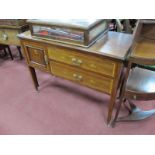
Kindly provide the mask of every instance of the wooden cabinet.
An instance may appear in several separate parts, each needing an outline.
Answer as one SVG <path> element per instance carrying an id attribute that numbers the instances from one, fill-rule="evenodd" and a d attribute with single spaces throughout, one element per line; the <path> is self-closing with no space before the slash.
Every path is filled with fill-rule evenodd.
<path id="1" fill-rule="evenodd" d="M 118 88 L 121 83 L 121 74 L 123 67 L 124 60 L 125 60 L 131 45 L 132 41 L 132 36 L 127 34 L 111 32 L 108 33 L 107 41 L 103 38 L 97 41 L 95 44 L 88 48 L 81 47 L 70 45 L 60 43 L 52 41 L 44 40 L 37 38 L 33 38 L 30 33 L 31 32 L 27 32 L 18 36 L 20 37 L 22 46 L 29 69 L 36 89 L 38 89 L 38 83 L 35 71 L 35 68 L 43 70 L 48 72 L 55 76 L 63 78 L 72 81 L 76 83 L 102 92 L 110 95 L 110 98 L 108 111 L 107 122 L 109 123 L 112 117 L 112 113 L 117 95 Z"/>

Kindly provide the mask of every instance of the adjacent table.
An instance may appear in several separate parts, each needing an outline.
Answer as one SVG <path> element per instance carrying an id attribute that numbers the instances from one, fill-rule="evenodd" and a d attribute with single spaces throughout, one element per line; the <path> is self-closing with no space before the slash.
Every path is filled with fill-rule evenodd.
<path id="1" fill-rule="evenodd" d="M 19 38 L 18 39 L 17 35 L 28 30 L 29 28 L 27 24 L 23 24 L 25 25 L 17 25 L 19 26 L 15 25 L 17 26 L 13 25 L 0 25 L 0 44 L 9 45 L 13 45 L 17 46 L 17 48 L 19 52 L 21 58 L 22 58 L 21 49 L 20 51 L 20 46 L 21 46 Z"/>

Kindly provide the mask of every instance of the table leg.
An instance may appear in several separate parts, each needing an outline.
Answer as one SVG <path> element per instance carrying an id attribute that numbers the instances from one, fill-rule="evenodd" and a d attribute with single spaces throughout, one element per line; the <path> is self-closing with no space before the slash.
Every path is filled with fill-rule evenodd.
<path id="1" fill-rule="evenodd" d="M 7 46 L 8 51 L 11 58 L 13 61 L 13 56 L 11 50 L 9 46 Z"/>
<path id="2" fill-rule="evenodd" d="M 122 65 L 118 65 L 115 73 L 116 78 L 115 78 L 113 82 L 113 86 L 111 96 L 109 105 L 108 110 L 107 124 L 109 125 L 111 121 L 112 117 L 112 113 L 114 108 L 115 103 L 117 99 L 117 92 L 119 87 L 122 83 L 123 80 L 119 80 L 121 79 L 121 74 L 123 70 L 124 69 Z"/>
<path id="3" fill-rule="evenodd" d="M 38 91 L 39 84 L 37 78 L 36 73 L 34 68 L 29 66 L 29 70 L 34 84 L 36 90 Z"/>
<path id="4" fill-rule="evenodd" d="M 4 49 L 4 56 L 7 56 L 7 52 L 5 48 Z"/>
<path id="5" fill-rule="evenodd" d="M 17 46 L 18 51 L 19 51 L 20 58 L 22 61 L 23 57 L 21 51 L 21 47 L 19 46 Z"/>
<path id="6" fill-rule="evenodd" d="M 107 124 L 110 124 L 112 118 L 112 114 L 113 110 L 117 97 L 117 91 L 115 92 L 111 95 L 110 103 L 108 109 L 108 115 L 107 120 Z"/>

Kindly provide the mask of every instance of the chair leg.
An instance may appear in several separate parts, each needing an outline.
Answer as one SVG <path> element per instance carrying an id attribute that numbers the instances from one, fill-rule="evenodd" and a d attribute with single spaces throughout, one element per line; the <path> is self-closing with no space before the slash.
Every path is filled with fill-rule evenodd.
<path id="1" fill-rule="evenodd" d="M 135 104 L 134 105 L 132 101 L 128 99 L 128 102 L 131 109 L 131 111 L 132 113 L 134 109 L 137 108 Z"/>
<path id="2" fill-rule="evenodd" d="M 7 52 L 5 48 L 4 49 L 4 56 L 7 56 Z"/>
<path id="3" fill-rule="evenodd" d="M 132 113 L 132 109 L 130 104 L 128 107 L 125 103 L 126 103 L 127 99 L 125 98 L 123 102 L 124 104 L 123 104 L 126 109 L 128 110 L 129 114 L 131 114 Z M 129 108 L 129 106 L 130 106 L 130 107 Z"/>
<path id="4" fill-rule="evenodd" d="M 125 80 L 122 74 L 122 81 L 120 81 L 121 84 L 119 93 L 118 98 L 118 100 L 121 96 L 123 89 L 124 80 Z"/>
<path id="5" fill-rule="evenodd" d="M 19 46 L 17 46 L 18 51 L 19 51 L 20 58 L 22 61 L 23 57 L 21 51 L 21 47 Z"/>
<path id="6" fill-rule="evenodd" d="M 10 56 L 13 61 L 13 56 L 10 48 L 9 45 L 7 48 Z"/>

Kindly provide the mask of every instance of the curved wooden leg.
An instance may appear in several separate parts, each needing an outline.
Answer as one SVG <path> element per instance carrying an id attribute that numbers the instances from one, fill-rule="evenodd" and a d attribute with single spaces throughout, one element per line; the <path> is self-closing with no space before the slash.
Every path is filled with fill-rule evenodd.
<path id="1" fill-rule="evenodd" d="M 135 105 L 129 100 L 130 101 L 128 101 L 131 108 L 131 113 L 127 116 L 123 117 L 119 117 L 117 120 L 117 122 L 120 122 L 123 121 L 121 122 L 126 121 L 136 121 L 143 120 L 152 116 L 155 115 L 155 109 L 147 110 L 149 111 L 144 111 L 139 108 Z"/>
<path id="2" fill-rule="evenodd" d="M 132 112 L 132 109 L 130 105 L 128 106 L 124 103 L 126 103 L 127 99 L 125 98 L 123 102 L 124 104 L 123 104 L 126 109 L 128 110 L 129 114 L 133 113 Z M 130 106 L 130 107 L 129 108 L 129 106 Z"/>

